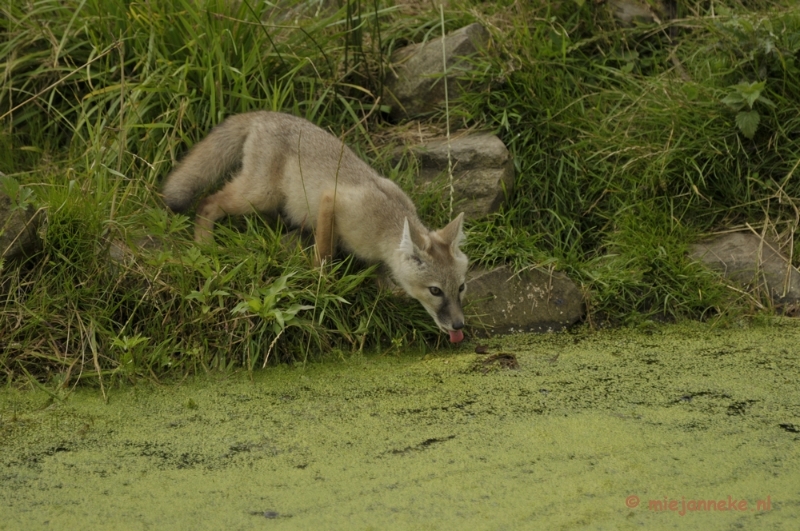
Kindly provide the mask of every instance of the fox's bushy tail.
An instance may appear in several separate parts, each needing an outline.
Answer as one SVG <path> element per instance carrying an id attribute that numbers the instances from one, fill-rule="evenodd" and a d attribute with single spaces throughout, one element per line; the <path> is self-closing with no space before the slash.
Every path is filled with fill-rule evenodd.
<path id="1" fill-rule="evenodd" d="M 243 147 L 249 131 L 249 115 L 233 115 L 218 125 L 201 141 L 195 145 L 173 171 L 166 177 L 163 187 L 163 196 L 165 204 L 175 212 L 183 212 L 190 208 L 196 196 L 213 186 L 242 161 Z"/>

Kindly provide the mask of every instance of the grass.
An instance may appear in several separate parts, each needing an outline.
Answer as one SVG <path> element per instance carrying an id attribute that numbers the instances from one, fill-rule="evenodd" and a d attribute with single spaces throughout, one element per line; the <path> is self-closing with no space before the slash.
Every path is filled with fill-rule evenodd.
<path id="1" fill-rule="evenodd" d="M 229 114 L 256 109 L 282 110 L 303 116 L 344 137 L 359 153 L 413 193 L 427 222 L 440 225 L 449 199 L 416 193 L 410 174 L 392 166 L 380 93 L 391 52 L 404 44 L 436 38 L 440 33 L 439 11 L 425 4 L 347 1 L 332 10 L 320 2 L 288 2 L 285 7 L 218 0 L 164 4 L 115 0 L 40 0 L 0 6 L 0 172 L 31 192 L 23 199 L 48 213 L 43 248 L 33 261 L 4 264 L 0 276 L 0 368 L 9 379 L 28 374 L 70 385 L 83 379 L 111 382 L 234 367 L 254 369 L 275 361 L 300 361 L 340 349 L 391 348 L 417 342 L 433 345 L 439 338 L 421 306 L 376 289 L 373 270 L 345 258 L 326 276 L 311 268 L 307 252 L 281 244 L 282 230 L 257 217 L 222 222 L 215 247 L 199 249 L 190 241 L 189 219 L 166 213 L 158 193 L 161 181 L 186 149 Z M 517 169 L 516 191 L 503 211 L 469 225 L 468 254 L 479 264 L 556 265 L 584 287 L 590 324 L 635 323 L 650 319 L 704 319 L 752 312 L 753 301 L 686 258 L 686 247 L 700 235 L 724 227 L 764 227 L 789 248 L 797 244 L 800 144 L 800 12 L 787 1 L 761 2 L 678 2 L 676 19 L 623 29 L 602 9 L 588 2 L 487 4 L 464 0 L 449 5 L 444 21 L 447 31 L 478 20 L 494 34 L 491 49 L 469 76 L 475 89 L 449 104 L 452 127 L 473 126 L 496 131 L 512 152 Z M 445 110 L 430 119 L 441 126 Z"/>
<path id="2" fill-rule="evenodd" d="M 794 232 L 797 225 L 798 181 L 793 177 L 800 154 L 797 142 L 800 71 L 795 66 L 800 48 L 800 11 L 763 4 L 759 13 L 739 13 L 716 6 L 720 17 L 692 16 L 661 25 L 619 30 L 609 21 L 591 17 L 587 5 L 531 25 L 527 10 L 516 3 L 500 23 L 509 39 L 497 39 L 499 49 L 477 69 L 497 88 L 469 95 L 463 114 L 497 130 L 513 152 L 519 171 L 515 200 L 505 214 L 472 228 L 489 241 L 510 226 L 528 231 L 572 277 L 584 284 L 597 315 L 617 323 L 633 316 L 661 315 L 673 318 L 717 315 L 738 306 L 718 279 L 701 272 L 685 258 L 686 245 L 703 233 L 724 227 L 768 225 L 776 237 Z M 736 125 L 736 114 L 722 101 L 738 83 L 764 82 L 764 92 L 775 105 L 756 105 L 762 121 L 753 138 L 747 138 Z M 536 254 L 523 251 L 511 255 L 518 267 Z"/>

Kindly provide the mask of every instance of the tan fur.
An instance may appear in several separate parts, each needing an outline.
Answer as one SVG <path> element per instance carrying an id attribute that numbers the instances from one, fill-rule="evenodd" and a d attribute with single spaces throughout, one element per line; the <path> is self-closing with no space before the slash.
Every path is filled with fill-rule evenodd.
<path id="1" fill-rule="evenodd" d="M 315 265 L 320 266 L 324 261 L 329 261 L 332 257 L 335 246 L 334 236 L 335 232 L 334 226 L 335 220 L 334 211 L 334 203 L 335 197 L 333 192 L 328 192 L 322 195 L 320 202 L 317 221 L 317 227 L 315 237 L 316 250 Z"/>
<path id="2" fill-rule="evenodd" d="M 413 203 L 395 183 L 381 176 L 334 136 L 302 118 L 280 113 L 258 111 L 231 116 L 210 132 L 166 178 L 163 190 L 165 203 L 173 210 L 181 212 L 189 209 L 197 197 L 205 194 L 227 176 L 231 177 L 220 189 L 197 203 L 195 240 L 202 243 L 213 242 L 213 223 L 227 215 L 239 215 L 253 212 L 280 213 L 290 224 L 315 230 L 316 263 L 329 260 L 337 245 L 368 262 L 384 262 L 395 280 L 407 293 L 421 302 L 443 330 L 452 331 L 464 327 L 461 303 L 468 259 L 458 248 L 462 237 L 462 214 L 440 231 L 428 231 L 419 219 Z M 432 296 L 431 287 L 441 290 L 442 296 Z"/>

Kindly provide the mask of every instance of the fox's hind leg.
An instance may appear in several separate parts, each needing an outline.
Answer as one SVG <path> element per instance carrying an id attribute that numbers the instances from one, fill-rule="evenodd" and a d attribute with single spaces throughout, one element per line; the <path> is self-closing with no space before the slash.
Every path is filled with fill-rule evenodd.
<path id="1" fill-rule="evenodd" d="M 315 266 L 319 266 L 324 262 L 328 262 L 331 260 L 335 246 L 335 236 L 334 227 L 335 223 L 334 208 L 334 196 L 333 192 L 329 191 L 322 194 L 319 204 L 315 237 Z"/>
<path id="2" fill-rule="evenodd" d="M 226 215 L 226 211 L 220 205 L 218 196 L 220 192 L 205 198 L 198 204 L 195 222 L 194 238 L 197 243 L 202 243 L 209 244 L 213 242 L 213 228 L 216 221 Z"/>
<path id="3" fill-rule="evenodd" d="M 244 144 L 241 169 L 217 192 L 205 198 L 198 204 L 194 238 L 199 243 L 213 243 L 213 228 L 216 221 L 226 216 L 241 215 L 256 212 L 264 213 L 277 212 L 283 200 L 280 183 L 283 178 L 285 157 L 279 148 L 257 135 L 249 135 Z"/>
<path id="4" fill-rule="evenodd" d="M 198 204 L 194 236 L 195 241 L 199 243 L 212 243 L 214 222 L 226 216 L 241 215 L 255 212 L 276 212 L 280 204 L 280 197 L 278 191 L 270 188 L 270 182 L 266 179 L 257 180 L 248 178 L 243 171 L 229 182 L 219 191 L 205 198 Z"/>

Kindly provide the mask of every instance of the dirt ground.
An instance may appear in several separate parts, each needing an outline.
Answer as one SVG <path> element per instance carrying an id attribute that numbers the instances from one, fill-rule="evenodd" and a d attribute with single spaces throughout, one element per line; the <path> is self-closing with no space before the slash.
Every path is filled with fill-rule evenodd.
<path id="1" fill-rule="evenodd" d="M 108 390 L 108 404 L 96 388 L 51 394 L 5 387 L 0 393 L 0 530 L 71 529 L 324 529 L 328 530 L 551 529 L 797 529 L 800 506 L 800 323 L 786 319 L 769 326 L 718 328 L 696 323 L 636 331 L 626 330 L 517 336 L 484 342 L 486 353 L 475 354 L 475 342 L 447 352 L 353 355 L 305 366 L 277 367 L 254 373 L 214 374 L 161 386 L 147 383 Z"/>

